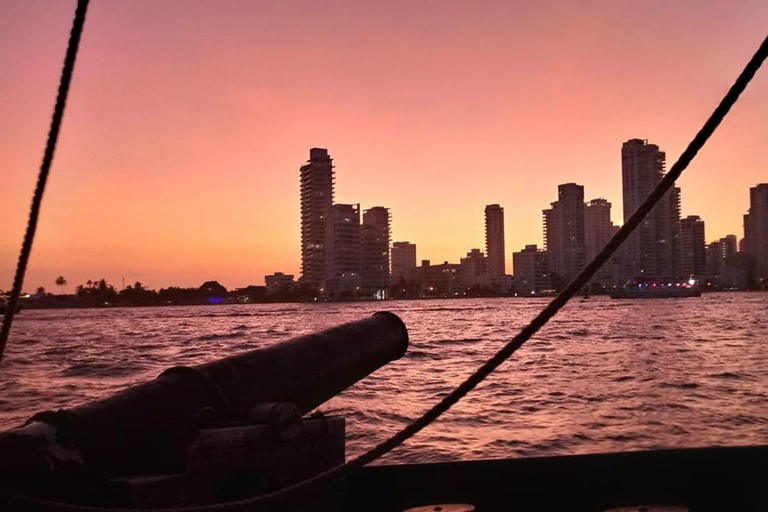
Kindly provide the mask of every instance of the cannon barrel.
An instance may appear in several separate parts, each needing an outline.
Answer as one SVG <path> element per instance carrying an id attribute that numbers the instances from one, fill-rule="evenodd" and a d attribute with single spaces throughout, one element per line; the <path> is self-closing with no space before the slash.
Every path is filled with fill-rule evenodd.
<path id="1" fill-rule="evenodd" d="M 157 379 L 131 387 L 112 396 L 67 410 L 36 414 L 27 425 L 0 434 L 0 475 L 40 475 L 56 473 L 94 474 L 103 475 L 177 469 L 183 462 L 185 451 L 200 429 L 244 420 L 256 405 L 275 402 L 295 404 L 301 414 L 307 413 L 385 364 L 402 356 L 408 347 L 407 329 L 398 316 L 388 312 L 379 312 L 368 318 L 263 348 L 193 367 L 177 367 L 164 371 Z"/>

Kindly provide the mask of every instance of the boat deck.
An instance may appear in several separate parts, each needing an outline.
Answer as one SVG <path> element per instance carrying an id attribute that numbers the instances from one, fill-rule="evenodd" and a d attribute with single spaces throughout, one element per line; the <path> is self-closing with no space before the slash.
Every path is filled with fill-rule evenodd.
<path id="1" fill-rule="evenodd" d="M 537 510 L 598 512 L 621 507 L 662 504 L 683 507 L 693 512 L 768 510 L 768 446 L 750 447 L 686 449 L 571 456 L 368 467 L 348 476 L 346 484 L 346 510 L 391 511 L 432 504 L 470 503 L 479 511 L 514 511 Z"/>

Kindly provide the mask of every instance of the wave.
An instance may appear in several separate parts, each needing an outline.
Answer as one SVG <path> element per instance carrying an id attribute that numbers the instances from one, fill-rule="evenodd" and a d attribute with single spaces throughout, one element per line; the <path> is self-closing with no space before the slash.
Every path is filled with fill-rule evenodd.
<path id="1" fill-rule="evenodd" d="M 697 383 L 691 382 L 680 382 L 678 383 L 661 383 L 660 386 L 666 388 L 687 389 L 695 389 L 701 386 Z"/>
<path id="2" fill-rule="evenodd" d="M 407 359 L 425 359 L 430 357 L 430 354 L 426 352 L 417 350 L 410 350 L 405 353 L 404 357 Z"/>
<path id="3" fill-rule="evenodd" d="M 217 339 L 230 339 L 244 337 L 246 333 L 239 331 L 235 332 L 221 334 L 217 333 L 213 333 L 199 336 L 190 341 L 209 341 Z"/>
<path id="4" fill-rule="evenodd" d="M 712 374 L 708 375 L 708 377 L 724 379 L 731 379 L 738 380 L 743 379 L 746 377 L 740 373 L 730 372 L 721 372 L 723 373 Z"/>
<path id="5" fill-rule="evenodd" d="M 435 343 L 448 343 L 455 344 L 468 343 L 466 344 L 473 343 L 478 343 L 484 340 L 480 338 L 460 338 L 458 339 L 444 339 L 436 340 Z"/>
<path id="6" fill-rule="evenodd" d="M 77 363 L 67 368 L 61 372 L 62 376 L 67 377 L 93 377 L 104 378 L 125 377 L 144 371 L 143 367 L 133 365 L 117 364 L 98 362 L 84 362 Z"/>

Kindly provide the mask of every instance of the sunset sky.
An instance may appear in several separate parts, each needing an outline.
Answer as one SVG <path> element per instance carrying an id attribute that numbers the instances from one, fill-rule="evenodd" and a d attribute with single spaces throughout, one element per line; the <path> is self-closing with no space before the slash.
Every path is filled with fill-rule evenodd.
<path id="1" fill-rule="evenodd" d="M 25 286 L 58 291 L 53 280 L 62 274 L 73 287 L 88 280 L 104 278 L 117 286 L 140 281 L 149 287 L 195 286 L 214 278 L 229 288 L 263 283 L 264 275 L 277 271 L 300 274 L 299 171 L 311 147 L 328 147 L 336 166 L 336 202 L 391 207 L 393 240 L 416 242 L 418 259 L 456 262 L 473 247 L 484 249 L 483 206 L 497 202 L 505 208 L 507 272 L 512 274 L 512 253 L 527 244 L 542 242 L 541 211 L 557 198 L 557 184 L 574 181 L 585 186 L 585 198 L 606 197 L 613 205 L 613 222 L 622 223 L 620 145 L 629 138 L 646 138 L 666 151 L 669 168 L 768 33 L 768 3 L 764 0 L 514 1 L 203 1 L 95 0 L 91 4 Z M 0 187 L 3 207 L 0 225 L 0 290 L 10 287 L 49 124 L 75 4 L 74 0 L 0 0 Z M 768 179 L 768 69 L 762 69 L 717 133 L 681 179 L 683 216 L 695 214 L 705 219 L 707 242 L 732 233 L 742 238 L 750 187 Z"/>

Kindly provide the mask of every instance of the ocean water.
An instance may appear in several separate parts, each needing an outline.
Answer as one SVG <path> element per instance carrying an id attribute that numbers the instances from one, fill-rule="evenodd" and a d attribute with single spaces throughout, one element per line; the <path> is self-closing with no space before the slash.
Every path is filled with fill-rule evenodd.
<path id="1" fill-rule="evenodd" d="M 768 435 L 768 293 L 714 293 L 695 299 L 613 300 L 606 297 L 577 298 L 485 382 L 441 418 L 381 461 L 386 463 L 438 461 L 589 453 L 675 447 L 766 444 Z M 546 304 L 546 299 L 485 299 L 404 301 L 314 304 L 288 304 L 24 311 L 17 317 L 0 371 L 0 429 L 16 426 L 38 411 L 74 406 L 157 376 L 163 369 L 178 365 L 192 365 L 269 345 L 367 316 L 378 310 L 390 310 L 405 320 L 411 340 L 408 352 L 320 407 L 323 412 L 347 417 L 347 456 L 356 455 L 396 432 L 456 386 L 509 339 Z"/>

